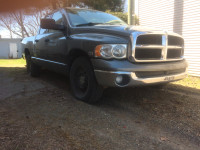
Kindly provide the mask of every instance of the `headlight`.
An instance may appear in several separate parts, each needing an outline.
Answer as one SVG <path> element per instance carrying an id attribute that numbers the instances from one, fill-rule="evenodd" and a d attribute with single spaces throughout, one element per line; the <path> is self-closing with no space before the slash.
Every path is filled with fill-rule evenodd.
<path id="1" fill-rule="evenodd" d="M 95 57 L 106 58 L 106 59 L 115 58 L 119 59 L 126 58 L 127 49 L 127 45 L 125 44 L 107 44 L 103 45 L 98 45 L 95 49 Z"/>

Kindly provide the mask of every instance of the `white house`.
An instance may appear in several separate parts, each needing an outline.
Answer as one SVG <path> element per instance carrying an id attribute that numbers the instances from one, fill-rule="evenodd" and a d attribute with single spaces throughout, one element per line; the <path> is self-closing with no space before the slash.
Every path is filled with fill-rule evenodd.
<path id="1" fill-rule="evenodd" d="M 22 57 L 21 44 L 21 39 L 12 39 L 4 38 L 0 38 L 0 59 L 10 59 L 14 58 L 12 59 L 20 58 Z"/>
<path id="2" fill-rule="evenodd" d="M 196 76 L 200 76 L 200 0 L 139 0 L 138 4 L 140 23 L 140 25 L 145 26 L 150 26 L 163 29 L 170 31 L 173 31 L 182 35 L 185 40 L 185 56 L 189 63 L 189 74 Z"/>

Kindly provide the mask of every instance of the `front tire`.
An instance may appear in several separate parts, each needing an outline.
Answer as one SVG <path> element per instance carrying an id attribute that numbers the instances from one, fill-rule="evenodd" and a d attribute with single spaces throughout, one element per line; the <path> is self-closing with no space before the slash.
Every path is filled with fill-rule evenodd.
<path id="1" fill-rule="evenodd" d="M 72 92 L 76 99 L 92 104 L 100 100 L 101 97 L 103 93 L 103 88 L 99 86 L 96 80 L 94 73 L 93 68 L 89 61 L 86 57 L 78 57 L 73 63 L 70 72 L 70 83 L 72 91 Z"/>
<path id="2" fill-rule="evenodd" d="M 26 64 L 27 72 L 30 76 L 34 77 L 38 77 L 40 74 L 40 67 L 34 63 L 32 62 L 31 57 L 29 54 L 27 55 L 26 56 Z"/>

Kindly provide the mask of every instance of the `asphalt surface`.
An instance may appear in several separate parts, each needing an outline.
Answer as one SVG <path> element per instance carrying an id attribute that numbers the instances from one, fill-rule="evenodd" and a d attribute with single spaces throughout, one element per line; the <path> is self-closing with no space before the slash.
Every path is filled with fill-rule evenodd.
<path id="1" fill-rule="evenodd" d="M 68 80 L 64 76 L 51 72 L 43 71 L 41 77 L 37 78 L 32 78 L 27 75 L 25 68 L 0 68 L 0 150 L 67 150 L 80 149 L 93 150 L 97 149 L 104 150 L 129 150 L 142 149 L 153 150 L 158 149 L 171 150 L 175 149 L 190 150 L 195 150 L 200 149 L 200 90 L 182 86 L 170 84 L 163 88 L 155 87 L 147 87 L 123 89 L 116 89 L 112 88 L 106 90 L 101 101 L 95 105 L 91 105 L 75 100 L 71 94 Z"/>

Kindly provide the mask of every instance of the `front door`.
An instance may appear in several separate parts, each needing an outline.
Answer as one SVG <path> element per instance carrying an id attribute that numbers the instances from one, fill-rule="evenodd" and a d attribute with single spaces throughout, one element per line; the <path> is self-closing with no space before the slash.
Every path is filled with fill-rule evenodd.
<path id="1" fill-rule="evenodd" d="M 10 43 L 9 46 L 10 49 L 9 58 L 13 58 L 14 59 L 18 58 L 18 54 L 17 43 Z"/>

